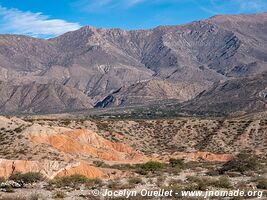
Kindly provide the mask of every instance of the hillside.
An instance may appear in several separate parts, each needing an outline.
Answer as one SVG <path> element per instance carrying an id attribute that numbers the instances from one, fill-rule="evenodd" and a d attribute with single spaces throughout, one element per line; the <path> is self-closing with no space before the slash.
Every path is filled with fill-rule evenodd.
<path id="1" fill-rule="evenodd" d="M 7 160 L 21 160 L 33 162 L 39 161 L 43 161 L 47 163 L 57 162 L 57 169 L 67 164 L 75 166 L 75 163 L 84 163 L 96 167 L 96 161 L 101 161 L 107 164 L 113 165 L 120 164 L 133 164 L 145 162 L 151 159 L 166 162 L 170 157 L 196 161 L 202 159 L 209 161 L 222 161 L 224 162 L 243 151 L 250 152 L 262 158 L 266 158 L 266 139 L 265 134 L 267 126 L 267 121 L 256 119 L 252 120 L 235 118 L 223 119 L 221 118 L 215 119 L 182 118 L 163 120 L 165 119 L 153 120 L 99 120 L 72 118 L 58 118 L 57 120 L 47 117 L 41 116 L 36 118 L 32 118 L 22 119 L 14 117 L 11 118 L 1 117 L 0 130 L 1 143 L 0 154 L 1 158 Z M 47 168 L 44 175 L 48 176 L 47 172 L 52 176 L 53 172 L 48 170 L 56 170 L 53 168 Z"/>
<path id="2" fill-rule="evenodd" d="M 94 195 L 95 188 L 103 190 L 108 188 L 110 191 L 138 189 L 157 190 L 165 188 L 176 192 L 190 188 L 203 191 L 207 188 L 216 189 L 227 189 L 235 187 L 244 190 L 252 187 L 265 192 L 264 185 L 267 176 L 266 165 L 266 147 L 267 142 L 266 138 L 267 120 L 261 113 L 260 118 L 255 114 L 255 119 L 225 118 L 205 118 L 183 117 L 170 119 L 144 120 L 126 120 L 78 118 L 74 116 L 56 115 L 48 115 L 21 117 L 0 117 L 0 199 L 14 199 L 23 200 L 35 198 L 50 199 L 106 199 L 100 194 Z M 142 199 L 139 195 L 131 199 Z M 169 199 L 177 199 L 179 196 L 174 196 Z"/>
<path id="3" fill-rule="evenodd" d="M 2 85 L 0 107 L 1 113 L 48 113 L 65 112 L 104 106 L 125 106 L 148 103 L 161 99 L 174 99 L 180 102 L 191 100 L 202 92 L 221 84 L 225 81 L 231 81 L 236 78 L 242 82 L 242 78 L 257 76 L 267 70 L 267 13 L 251 15 L 216 16 L 207 20 L 193 22 L 188 24 L 175 26 L 162 26 L 148 30 L 141 30 L 127 31 L 119 29 L 99 29 L 87 26 L 75 31 L 66 33 L 58 37 L 47 40 L 37 39 L 19 35 L 0 35 L 0 80 Z M 112 95 L 112 101 L 101 105 L 101 101 Z M 252 110 L 259 108 L 257 103 L 251 106 Z M 232 112 L 232 106 L 225 110 Z M 145 96 L 145 100 L 139 96 Z"/>
<path id="4" fill-rule="evenodd" d="M 207 111 L 225 113 L 237 112 L 241 111 L 246 112 L 259 111 L 263 111 L 266 109 L 267 97 L 267 72 L 261 74 L 254 77 L 230 80 L 223 83 L 214 85 L 210 90 L 204 91 L 191 101 L 188 102 L 183 105 L 183 109 L 187 110 L 196 111 Z"/>

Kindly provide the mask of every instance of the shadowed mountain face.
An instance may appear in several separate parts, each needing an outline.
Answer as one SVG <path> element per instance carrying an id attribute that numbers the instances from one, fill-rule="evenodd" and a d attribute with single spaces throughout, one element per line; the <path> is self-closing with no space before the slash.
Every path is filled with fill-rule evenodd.
<path id="1" fill-rule="evenodd" d="M 216 87 L 234 81 L 242 83 L 243 78 L 258 76 L 267 70 L 267 13 L 252 15 L 216 16 L 207 20 L 194 22 L 179 26 L 163 26 L 150 30 L 127 31 L 119 29 L 97 29 L 93 27 L 84 27 L 80 29 L 49 40 L 40 40 L 24 36 L 12 35 L 0 35 L 0 72 L 1 90 L 0 109 L 1 113 L 23 112 L 34 113 L 68 111 L 86 108 L 140 104 L 148 103 L 155 100 L 164 99 L 175 99 L 182 102 L 192 99 L 204 90 L 209 91 L 204 93 L 220 95 L 224 98 L 225 92 L 218 93 Z M 232 94 L 240 92 L 239 88 L 231 87 Z M 253 89 L 262 91 L 262 86 L 256 84 Z M 208 100 L 213 101 L 214 97 Z M 228 111 L 232 111 L 231 106 Z M 261 77 L 266 80 L 265 76 Z"/>
<path id="2" fill-rule="evenodd" d="M 196 98 L 186 103 L 183 107 L 188 110 L 195 111 L 204 111 L 226 113 L 244 111 L 246 112 L 259 110 L 267 108 L 267 73 L 265 73 L 258 75 L 255 77 L 246 78 L 240 79 L 242 78 L 227 81 L 223 83 L 214 85 L 212 88 L 199 94 Z"/>

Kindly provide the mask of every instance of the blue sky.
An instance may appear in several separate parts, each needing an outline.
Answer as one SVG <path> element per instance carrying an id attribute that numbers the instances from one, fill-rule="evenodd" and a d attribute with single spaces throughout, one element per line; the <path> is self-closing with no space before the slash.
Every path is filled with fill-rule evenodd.
<path id="1" fill-rule="evenodd" d="M 267 0 L 71 0 L 47 0 L 43 1 L 39 0 L 0 0 L 0 33 L 22 34 L 36 37 L 45 38 L 54 37 L 69 31 L 76 30 L 83 26 L 88 25 L 107 28 L 121 28 L 129 30 L 136 29 L 146 29 L 155 27 L 161 25 L 167 25 L 182 24 L 196 20 L 204 19 L 217 14 L 229 14 L 252 13 L 267 12 Z"/>

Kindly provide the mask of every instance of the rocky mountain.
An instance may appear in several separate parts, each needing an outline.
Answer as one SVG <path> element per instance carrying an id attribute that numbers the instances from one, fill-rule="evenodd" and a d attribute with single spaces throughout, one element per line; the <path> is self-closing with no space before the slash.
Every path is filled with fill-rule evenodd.
<path id="1" fill-rule="evenodd" d="M 56 112 L 60 110 L 64 110 L 66 111 L 74 109 L 76 110 L 83 109 L 93 106 L 93 100 L 80 91 L 74 88 L 55 83 L 40 84 L 38 83 L 30 83 L 22 85 L 13 85 L 6 82 L 0 82 L 0 91 L 1 95 L 0 99 L 1 111 L 11 113 L 22 113 L 26 111 L 36 113 L 41 112 L 43 113 Z"/>
<path id="2" fill-rule="evenodd" d="M 216 84 L 210 89 L 199 94 L 197 97 L 183 105 L 183 108 L 193 111 L 208 111 L 213 112 L 228 113 L 242 111 L 249 112 L 253 111 L 264 110 L 267 106 L 267 73 L 265 72 L 261 74 L 254 77 L 245 78 L 241 78 L 230 80 L 220 84 Z"/>
<path id="3" fill-rule="evenodd" d="M 109 106 L 127 106 L 136 105 L 140 104 L 140 101 L 144 105 L 152 103 L 158 101 L 168 99 L 173 99 L 181 101 L 186 101 L 192 98 L 195 94 L 199 93 L 205 89 L 207 85 L 200 83 L 194 83 L 182 82 L 174 83 L 162 80 L 150 80 L 136 83 L 129 86 L 123 87 L 109 95 L 103 100 L 97 103 L 94 107 L 101 107 L 103 108 Z M 190 87 L 187 86 L 190 85 Z"/>
<path id="4" fill-rule="evenodd" d="M 127 31 L 119 29 L 99 29 L 87 26 L 75 31 L 64 34 L 56 38 L 45 40 L 18 35 L 0 35 L 0 74 L 1 88 L 0 113 L 6 113 L 22 112 L 27 113 L 60 112 L 98 107 L 115 106 L 124 106 L 148 103 L 162 99 L 175 99 L 180 102 L 190 100 L 211 88 L 210 92 L 225 82 L 242 80 L 244 78 L 257 76 L 267 70 L 267 13 L 260 14 L 216 16 L 204 21 L 196 21 L 189 24 L 176 26 L 162 26 L 149 30 L 141 30 Z"/>

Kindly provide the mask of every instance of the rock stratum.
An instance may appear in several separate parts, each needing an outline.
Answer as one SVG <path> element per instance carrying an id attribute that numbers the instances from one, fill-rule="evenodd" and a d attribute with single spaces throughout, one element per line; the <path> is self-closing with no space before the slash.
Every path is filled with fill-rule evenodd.
<path id="1" fill-rule="evenodd" d="M 74 174 L 82 174 L 89 178 L 94 178 L 99 177 L 104 178 L 117 177 L 118 173 L 116 171 L 108 169 L 103 169 L 93 166 L 93 161 L 105 161 L 113 163 L 135 163 L 144 162 L 149 159 L 141 152 L 139 152 L 130 147 L 125 144 L 117 142 L 112 142 L 100 136 L 92 130 L 82 129 L 73 130 L 69 128 L 63 127 L 41 125 L 37 123 L 36 124 L 32 124 L 17 118 L 12 118 L 10 119 L 2 117 L 1 120 L 1 134 L 3 148 L 1 148 L 2 153 L 6 153 L 5 159 L 1 159 L 0 160 L 0 177 L 9 177 L 12 173 L 19 172 L 39 172 L 49 179 L 62 176 L 66 176 Z M 14 134 L 11 134 L 13 138 L 5 138 L 5 133 L 11 133 L 7 130 L 9 126 L 14 130 Z M 16 154 L 17 159 L 6 159 L 14 155 L 9 155 L 7 147 Z"/>
<path id="2" fill-rule="evenodd" d="M 95 107 L 113 107 L 143 105 L 166 99 L 173 99 L 180 103 L 189 101 L 189 105 L 194 109 L 201 107 L 204 111 L 222 108 L 228 113 L 235 112 L 237 108 L 242 111 L 265 109 L 265 89 L 259 84 L 265 84 L 266 77 L 261 75 L 267 71 L 267 13 L 249 15 L 228 15 L 216 16 L 209 19 L 176 26 L 162 26 L 147 30 L 141 30 L 127 31 L 119 29 L 106 29 L 87 26 L 75 31 L 66 33 L 58 37 L 47 40 L 38 39 L 20 35 L 0 35 L 0 112 L 5 114 L 36 113 L 47 113 L 68 112 L 89 109 Z M 240 83 L 260 77 L 263 82 L 254 82 L 253 86 Z M 257 91 L 244 96 L 243 92 L 248 87 Z M 260 91 L 261 101 L 257 100 Z M 241 106 L 247 104 L 249 101 L 249 107 Z M 238 98 L 231 97 L 234 93 Z M 228 91 L 224 89 L 227 85 Z M 189 106 L 184 109 L 191 109 Z"/>

